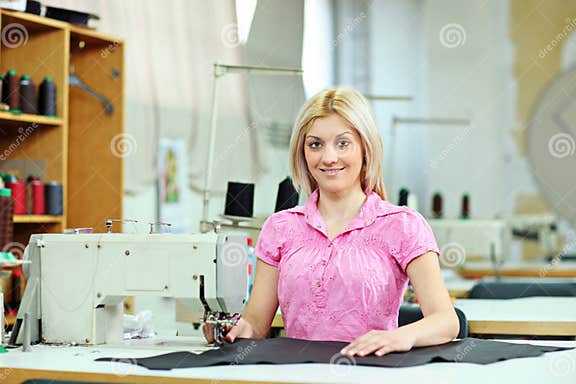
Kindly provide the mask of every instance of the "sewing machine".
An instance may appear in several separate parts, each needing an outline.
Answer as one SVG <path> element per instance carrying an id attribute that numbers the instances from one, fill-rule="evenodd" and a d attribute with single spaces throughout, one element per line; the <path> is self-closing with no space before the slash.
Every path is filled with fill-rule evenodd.
<path id="1" fill-rule="evenodd" d="M 123 301 L 128 296 L 148 295 L 177 298 L 192 310 L 204 313 L 204 322 L 213 323 L 216 343 L 222 343 L 225 325 L 234 324 L 243 308 L 246 294 L 247 240 L 245 235 L 236 233 L 210 233 L 198 234 L 127 234 L 115 233 L 81 234 L 36 234 L 31 236 L 25 255 L 32 262 L 24 270 L 27 284 L 10 341 L 13 345 L 29 342 L 95 344 L 119 344 L 123 337 Z"/>

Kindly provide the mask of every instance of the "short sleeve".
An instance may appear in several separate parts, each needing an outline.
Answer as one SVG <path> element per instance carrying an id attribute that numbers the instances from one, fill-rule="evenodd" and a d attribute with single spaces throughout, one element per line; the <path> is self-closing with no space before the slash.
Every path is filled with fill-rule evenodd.
<path id="1" fill-rule="evenodd" d="M 269 216 L 264 223 L 258 238 L 255 250 L 256 256 L 266 263 L 277 267 L 280 262 L 281 256 L 282 240 L 277 227 L 278 225 L 278 213 Z"/>
<path id="2" fill-rule="evenodd" d="M 439 252 L 436 240 L 429 224 L 419 212 L 411 209 L 406 210 L 397 214 L 395 219 L 393 233 L 395 231 L 390 249 L 393 256 L 401 267 L 402 271 L 406 272 L 407 266 L 416 258 L 428 252 L 435 252 L 439 257 Z"/>

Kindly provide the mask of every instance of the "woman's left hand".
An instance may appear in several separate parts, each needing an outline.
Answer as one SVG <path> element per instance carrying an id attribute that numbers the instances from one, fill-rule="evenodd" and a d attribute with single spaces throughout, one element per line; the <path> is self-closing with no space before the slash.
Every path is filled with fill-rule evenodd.
<path id="1" fill-rule="evenodd" d="M 399 328 L 394 330 L 372 330 L 354 340 L 351 343 L 341 350 L 341 354 L 349 356 L 365 356 L 374 352 L 376 356 L 382 356 L 391 352 L 405 352 L 411 350 L 414 344 L 414 340 Z"/>

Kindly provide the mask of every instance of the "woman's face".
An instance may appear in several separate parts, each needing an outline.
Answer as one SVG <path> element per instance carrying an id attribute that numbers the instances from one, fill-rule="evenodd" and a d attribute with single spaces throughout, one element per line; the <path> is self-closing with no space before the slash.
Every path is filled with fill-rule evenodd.
<path id="1" fill-rule="evenodd" d="M 348 124 L 346 120 L 335 113 L 328 116 L 315 119 L 305 138 L 304 151 L 308 169 L 320 188 L 330 192 L 341 192 L 351 189 L 356 183 L 360 183 L 360 175 L 363 163 L 363 154 L 361 138 L 357 131 Z"/>

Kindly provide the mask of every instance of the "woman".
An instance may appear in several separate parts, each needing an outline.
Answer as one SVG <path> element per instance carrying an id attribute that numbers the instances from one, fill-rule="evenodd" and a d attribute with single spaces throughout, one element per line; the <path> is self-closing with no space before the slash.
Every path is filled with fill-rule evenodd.
<path id="1" fill-rule="evenodd" d="M 437 245 L 429 226 L 420 214 L 406 207 L 396 206 L 387 202 L 382 177 L 383 146 L 369 104 L 361 94 L 351 88 L 334 88 L 320 92 L 305 103 L 297 119 L 290 143 L 291 173 L 296 190 L 301 186 L 308 196 L 306 204 L 273 214 L 264 223 L 255 251 L 259 259 L 251 297 L 241 319 L 227 334 L 226 339 L 231 343 L 237 338 L 266 338 L 279 304 L 287 336 L 301 339 L 342 341 L 350 343 L 340 352 L 349 356 L 375 354 L 379 356 L 396 351 L 407 351 L 414 347 L 442 344 L 453 340 L 459 332 L 458 320 L 441 276 Z M 409 278 L 412 284 L 424 315 L 423 319 L 401 327 L 397 325 L 398 313 Z M 208 341 L 212 341 L 210 328 L 203 327 Z"/>

